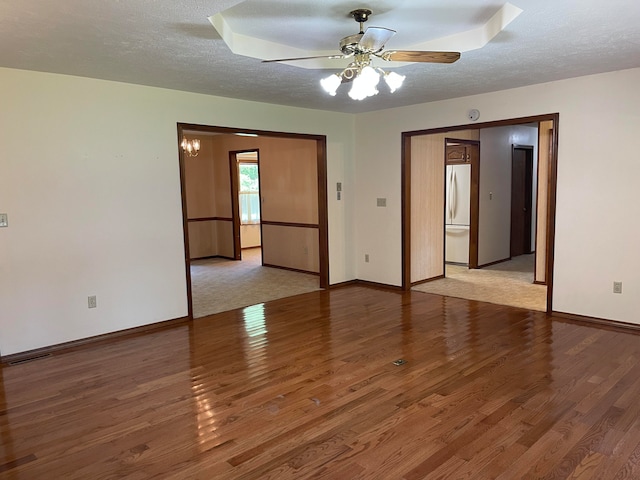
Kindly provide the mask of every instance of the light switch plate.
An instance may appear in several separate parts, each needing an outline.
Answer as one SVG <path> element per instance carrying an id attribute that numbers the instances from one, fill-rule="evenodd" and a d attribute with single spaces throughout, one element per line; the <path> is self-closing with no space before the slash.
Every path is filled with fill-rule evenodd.
<path id="1" fill-rule="evenodd" d="M 377 206 L 380 207 L 386 207 L 386 198 L 377 198 Z"/>
<path id="2" fill-rule="evenodd" d="M 0 227 L 8 227 L 8 215 L 5 213 L 0 213 Z"/>

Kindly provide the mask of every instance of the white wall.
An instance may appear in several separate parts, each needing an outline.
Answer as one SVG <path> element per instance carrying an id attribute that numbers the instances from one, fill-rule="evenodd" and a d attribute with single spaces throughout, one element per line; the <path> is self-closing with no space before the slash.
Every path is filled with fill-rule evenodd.
<path id="1" fill-rule="evenodd" d="M 0 212 L 9 214 L 9 228 L 0 228 L 0 354 L 5 355 L 187 315 L 187 306 L 177 142 L 177 122 L 327 135 L 328 179 L 343 182 L 345 195 L 339 203 L 329 194 L 329 228 L 330 284 L 355 279 L 352 248 L 353 156 L 353 116 L 270 105 L 84 78 L 7 69 L 0 69 L 0 146 Z M 87 295 L 97 295 L 98 309 L 87 309 Z"/>
<path id="2" fill-rule="evenodd" d="M 478 252 L 478 265 L 484 265 L 509 258 L 510 252 L 512 150 L 513 144 L 534 146 L 534 177 L 536 172 L 537 158 L 537 128 L 521 125 L 486 128 L 480 130 L 480 174 Z M 534 187 L 533 200 L 532 205 L 535 205 L 535 189 Z M 532 231 L 535 232 L 535 224 L 532 224 Z M 532 242 L 534 237 L 532 233 Z"/>
<path id="3" fill-rule="evenodd" d="M 240 225 L 241 248 L 246 248 L 259 247 L 261 243 L 260 224 L 250 224 L 246 225 Z"/>
<path id="4" fill-rule="evenodd" d="M 478 107 L 484 121 L 560 112 L 554 310 L 639 324 L 640 256 L 636 253 L 640 227 L 634 216 L 640 167 L 634 141 L 640 126 L 640 68 L 353 116 L 249 102 L 97 80 L 0 68 L 0 146 L 0 212 L 9 214 L 9 228 L 0 228 L 0 354 L 5 355 L 182 316 L 187 314 L 176 130 L 176 122 L 327 135 L 330 284 L 357 278 L 392 285 L 401 285 L 400 151 L 401 132 L 465 124 L 467 110 Z M 624 282 L 624 295 L 611 294 L 613 280 Z M 98 309 L 87 310 L 87 295 L 98 295 Z M 343 183 L 342 201 L 335 200 L 335 182 Z M 376 197 L 387 198 L 387 207 L 376 207 Z M 370 253 L 370 263 L 364 263 L 364 253 Z"/>
<path id="5" fill-rule="evenodd" d="M 556 240 L 553 303 L 554 310 L 640 324 L 637 313 L 640 309 L 640 256 L 637 252 L 640 224 L 633 217 L 637 200 L 637 180 L 640 176 L 640 167 L 634 141 L 640 128 L 640 69 L 631 69 L 474 96 L 358 115 L 356 119 L 356 136 L 358 147 L 356 152 L 357 194 L 356 208 L 357 276 L 361 279 L 393 285 L 401 285 L 400 175 L 401 132 L 467 124 L 466 112 L 471 108 L 480 109 L 482 122 L 560 112 Z M 611 294 L 613 280 L 624 281 L 624 295 Z M 375 206 L 375 197 L 387 197 L 387 209 Z M 364 264 L 364 252 L 370 253 L 370 263 Z"/>

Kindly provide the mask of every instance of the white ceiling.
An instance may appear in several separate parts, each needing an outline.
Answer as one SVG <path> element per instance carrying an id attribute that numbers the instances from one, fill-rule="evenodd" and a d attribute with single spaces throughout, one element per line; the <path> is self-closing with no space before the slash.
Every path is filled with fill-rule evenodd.
<path id="1" fill-rule="evenodd" d="M 163 0 L 0 0 L 0 66 L 91 77 L 298 107 L 357 113 L 475 94 L 601 72 L 640 67 L 640 0 L 510 0 L 510 4 L 523 11 L 481 48 L 460 48 L 459 36 L 484 26 L 507 2 L 487 0 L 326 0 L 314 2 L 299 0 L 193 0 L 186 2 Z M 221 14 L 236 39 L 251 39 L 258 50 L 271 46 L 254 54 L 261 58 L 279 58 L 278 52 L 293 48 L 306 52 L 338 52 L 339 39 L 358 32 L 358 25 L 347 13 L 356 8 L 369 8 L 374 11 L 367 25 L 383 26 L 399 32 L 386 44 L 389 49 L 412 49 L 424 45 L 452 45 L 446 50 L 463 50 L 461 59 L 453 64 L 408 64 L 392 69 L 408 76 L 401 90 L 391 94 L 381 85 L 379 95 L 360 101 L 351 100 L 344 85 L 334 98 L 321 91 L 318 80 L 328 75 L 329 70 L 274 63 L 265 65 L 260 59 L 234 53 L 207 18 Z M 345 67 L 349 60 L 334 60 L 336 72 Z"/>

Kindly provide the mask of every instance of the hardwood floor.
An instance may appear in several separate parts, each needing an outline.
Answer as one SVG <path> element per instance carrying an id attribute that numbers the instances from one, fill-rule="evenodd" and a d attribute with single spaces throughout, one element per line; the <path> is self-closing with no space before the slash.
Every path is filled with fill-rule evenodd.
<path id="1" fill-rule="evenodd" d="M 315 292 L 196 320 L 190 325 L 79 348 L 59 355 L 1 368 L 0 415 L 0 478 L 17 479 L 313 479 L 607 479 L 640 478 L 640 335 L 576 324 L 521 309 L 414 292 L 404 293 L 353 286 L 327 291 Z M 393 361 L 404 358 L 405 365 L 395 366 Z"/>

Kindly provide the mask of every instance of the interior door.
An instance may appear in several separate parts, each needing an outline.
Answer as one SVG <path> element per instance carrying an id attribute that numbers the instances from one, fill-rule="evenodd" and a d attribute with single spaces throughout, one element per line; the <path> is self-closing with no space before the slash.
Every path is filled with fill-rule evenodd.
<path id="1" fill-rule="evenodd" d="M 478 268 L 479 211 L 479 199 L 480 145 L 479 141 L 459 139 L 446 138 L 445 158 L 445 162 L 448 166 L 463 165 L 470 169 L 469 190 L 467 195 L 464 200 L 468 211 L 468 219 L 465 223 L 468 230 L 465 234 L 468 253 L 463 261 L 448 260 L 453 262 L 467 264 L 470 269 Z M 453 227 L 449 227 L 449 237 L 461 236 L 462 232 L 459 231 L 455 232 Z M 445 230 L 445 237 L 447 233 Z"/>
<path id="2" fill-rule="evenodd" d="M 521 255 L 531 253 L 532 217 L 532 194 L 533 150 L 526 148 L 520 148 L 514 147 L 512 151 L 512 172 L 511 195 L 511 230 L 510 253 L 511 257 L 515 257 Z"/>

